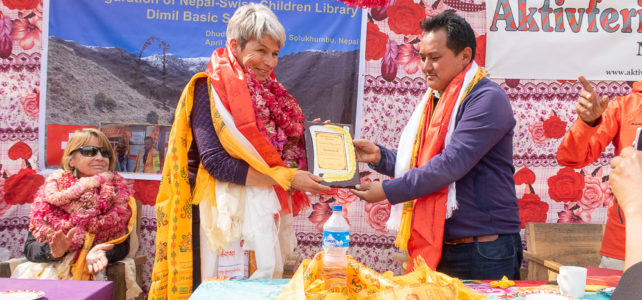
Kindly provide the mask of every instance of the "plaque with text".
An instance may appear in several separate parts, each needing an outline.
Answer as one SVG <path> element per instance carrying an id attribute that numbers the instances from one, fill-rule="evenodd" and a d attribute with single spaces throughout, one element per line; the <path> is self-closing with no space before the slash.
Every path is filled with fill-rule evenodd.
<path id="1" fill-rule="evenodd" d="M 359 178 L 358 166 L 355 155 L 355 151 L 351 136 L 352 126 L 347 124 L 313 122 L 305 121 L 305 132 L 306 150 L 308 165 L 308 171 L 325 179 L 321 184 L 333 187 L 342 188 L 351 188 L 360 183 Z"/>

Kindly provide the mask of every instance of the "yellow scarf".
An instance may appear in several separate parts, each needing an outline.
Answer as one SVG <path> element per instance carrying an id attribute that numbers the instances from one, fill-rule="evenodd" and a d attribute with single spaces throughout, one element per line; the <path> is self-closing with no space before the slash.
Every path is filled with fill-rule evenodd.
<path id="1" fill-rule="evenodd" d="M 71 267 L 72 279 L 75 280 L 92 280 L 92 275 L 88 271 L 86 260 L 86 256 L 89 251 L 93 246 L 95 234 L 86 232 L 83 246 L 80 250 L 80 253 L 77 260 Z M 130 196 L 129 203 L 128 203 L 131 210 L 132 214 L 128 223 L 128 230 L 127 234 L 113 240 L 107 242 L 105 243 L 112 244 L 119 244 L 126 240 L 134 228 L 137 218 L 137 208 L 136 203 L 134 198 Z"/>
<path id="2" fill-rule="evenodd" d="M 253 155 L 236 140 L 235 140 L 222 120 L 212 98 L 211 82 L 206 73 L 198 73 L 192 78 L 183 91 L 176 110 L 174 123 L 170 133 L 167 155 L 163 169 L 161 182 L 156 202 L 157 231 L 156 240 L 156 251 L 151 284 L 148 299 L 187 299 L 192 293 L 192 250 L 192 204 L 198 204 L 199 199 L 193 199 L 189 181 L 187 167 L 188 163 L 187 154 L 193 138 L 190 123 L 190 117 L 193 104 L 194 89 L 196 81 L 201 78 L 208 78 L 207 82 L 209 91 L 212 120 L 217 135 L 223 147 L 231 156 L 245 161 L 253 168 L 259 172 L 268 175 L 278 183 L 280 187 L 286 190 L 290 188 L 290 183 L 296 171 L 282 166 L 270 167 Z M 214 179 L 200 167 L 196 180 L 196 187 L 210 185 Z"/>

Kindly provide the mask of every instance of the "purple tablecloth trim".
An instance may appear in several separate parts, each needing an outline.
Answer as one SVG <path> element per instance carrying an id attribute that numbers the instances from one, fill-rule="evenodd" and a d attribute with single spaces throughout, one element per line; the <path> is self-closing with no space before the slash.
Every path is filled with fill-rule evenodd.
<path id="1" fill-rule="evenodd" d="M 58 280 L 19 279 L 4 278 L 0 278 L 0 291 L 17 290 L 37 290 L 45 292 L 45 297 L 39 299 L 44 300 L 75 300 L 80 299 L 103 300 L 111 300 L 113 297 L 113 283 L 110 281 L 88 281 Z"/>

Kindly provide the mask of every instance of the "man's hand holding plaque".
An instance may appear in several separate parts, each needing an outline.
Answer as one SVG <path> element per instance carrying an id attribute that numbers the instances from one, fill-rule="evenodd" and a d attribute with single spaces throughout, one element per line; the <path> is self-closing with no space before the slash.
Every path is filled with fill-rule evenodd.
<path id="1" fill-rule="evenodd" d="M 356 158 L 358 162 L 368 163 L 376 165 L 380 164 L 381 156 L 380 148 L 370 141 L 363 139 L 358 139 L 353 141 L 355 148 Z M 368 183 L 356 185 L 355 189 L 351 189 L 351 192 L 361 199 L 370 203 L 374 203 L 387 199 L 383 189 L 381 181 L 372 181 Z"/>
<path id="2" fill-rule="evenodd" d="M 322 184 L 333 187 L 348 188 L 352 188 L 359 183 L 359 177 L 358 166 L 355 155 L 355 151 L 351 135 L 352 125 L 332 123 L 311 122 L 305 121 L 305 136 L 308 165 L 308 171 L 313 174 L 323 178 Z"/>

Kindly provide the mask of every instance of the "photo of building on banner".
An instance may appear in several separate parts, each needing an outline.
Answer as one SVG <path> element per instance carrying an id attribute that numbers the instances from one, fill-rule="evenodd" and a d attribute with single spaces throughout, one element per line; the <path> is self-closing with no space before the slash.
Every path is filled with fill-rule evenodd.
<path id="1" fill-rule="evenodd" d="M 195 73 L 204 72 L 214 49 L 226 47 L 226 26 L 237 7 L 249 2 L 228 0 L 212 1 L 165 0 L 136 1 L 45 0 L 46 13 L 44 29 L 43 84 L 41 98 L 45 103 L 43 129 L 53 125 L 70 125 L 84 127 L 99 127 L 101 123 L 120 124 L 136 132 L 136 124 L 165 127 L 172 124 L 177 103 L 186 84 Z M 333 0 L 305 0 L 271 1 L 258 1 L 269 7 L 283 24 L 286 34 L 285 46 L 281 49 L 274 75 L 297 100 L 307 118 L 329 119 L 336 122 L 354 124 L 356 111 L 360 57 L 362 11 Z M 43 169 L 53 167 L 41 159 Z M 49 157 L 49 148 L 40 155 Z M 161 149 L 161 142 L 157 139 L 153 142 Z M 165 161 L 161 152 L 159 162 Z M 130 157 L 136 156 L 130 150 Z"/>
<path id="2" fill-rule="evenodd" d="M 490 0 L 486 2 L 486 14 L 487 46 L 486 68 L 493 78 L 530 79 L 557 79 L 576 80 L 579 73 L 583 74 L 590 80 L 638 81 L 642 76 L 642 2 L 638 0 L 624 0 L 612 1 L 590 0 Z"/>

